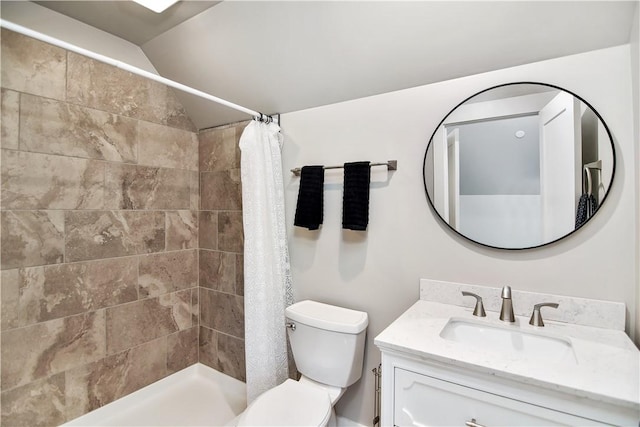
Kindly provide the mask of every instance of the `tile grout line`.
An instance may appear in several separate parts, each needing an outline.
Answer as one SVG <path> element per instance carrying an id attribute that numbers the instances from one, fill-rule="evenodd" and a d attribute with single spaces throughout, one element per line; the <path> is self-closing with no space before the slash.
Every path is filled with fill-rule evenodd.
<path id="1" fill-rule="evenodd" d="M 45 324 L 49 322 L 62 321 L 66 319 L 85 315 L 93 313 L 96 313 L 101 310 L 105 310 L 105 321 L 106 319 L 106 313 L 112 309 L 154 299 L 158 299 L 158 301 L 163 297 L 181 292 L 190 291 L 196 287 L 188 287 L 186 288 L 178 289 L 152 296 L 145 297 L 143 298 L 111 305 L 104 306 L 90 309 L 76 313 L 54 318 L 35 322 L 13 328 L 8 328 L 1 331 L 2 333 L 10 331 L 13 331 Z"/>
<path id="2" fill-rule="evenodd" d="M 155 256 L 159 256 L 163 254 L 170 254 L 184 252 L 197 251 L 199 248 L 190 248 L 186 249 L 181 249 L 166 251 L 165 250 L 156 252 L 142 253 L 128 255 L 109 257 L 104 258 L 84 259 L 71 261 L 67 261 L 59 263 L 43 264 L 13 267 L 0 270 L 1 271 L 7 271 L 17 269 L 25 269 L 60 266 L 65 265 L 71 265 L 85 263 L 97 263 L 103 261 L 118 260 L 122 260 L 130 258 L 148 256 L 150 257 Z"/>
<path id="3" fill-rule="evenodd" d="M 95 157 L 81 157 L 83 156 L 65 154 L 42 151 L 21 149 L 19 144 L 19 148 L 8 148 L 2 147 L 1 149 L 6 151 L 37 155 L 42 156 L 49 156 L 60 157 L 78 160 L 101 162 L 111 165 L 118 165 L 135 166 L 141 168 L 149 168 L 178 171 L 187 172 L 197 172 L 192 169 L 146 164 L 142 164 L 137 162 L 121 161 Z"/>

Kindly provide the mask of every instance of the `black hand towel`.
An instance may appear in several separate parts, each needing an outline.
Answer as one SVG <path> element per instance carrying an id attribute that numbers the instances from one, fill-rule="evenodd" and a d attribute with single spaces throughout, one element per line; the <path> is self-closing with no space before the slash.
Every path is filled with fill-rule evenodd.
<path id="1" fill-rule="evenodd" d="M 324 170 L 323 166 L 304 166 L 301 170 L 300 184 L 296 210 L 294 221 L 294 225 L 307 228 L 310 230 L 317 230 L 323 222 L 323 196 Z"/>
<path id="2" fill-rule="evenodd" d="M 348 229 L 360 231 L 365 231 L 368 224 L 370 179 L 370 162 L 344 163 L 343 212 L 342 225 L 344 229 Z"/>
<path id="3" fill-rule="evenodd" d="M 577 209 L 575 225 L 575 229 L 579 228 L 582 225 L 594 214 L 597 208 L 597 202 L 595 198 L 592 194 L 582 194 L 579 200 Z"/>

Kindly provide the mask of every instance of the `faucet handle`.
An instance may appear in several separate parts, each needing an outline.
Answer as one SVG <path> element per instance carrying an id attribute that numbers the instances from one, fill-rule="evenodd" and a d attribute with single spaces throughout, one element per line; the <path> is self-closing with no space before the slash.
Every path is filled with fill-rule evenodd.
<path id="1" fill-rule="evenodd" d="M 535 305 L 530 319 L 529 324 L 535 326 L 544 327 L 544 323 L 540 311 L 541 307 L 547 307 L 558 308 L 559 305 L 556 303 L 540 303 Z"/>
<path id="2" fill-rule="evenodd" d="M 476 298 L 476 303 L 473 314 L 475 316 L 482 317 L 486 317 L 486 313 L 484 309 L 482 298 L 482 297 L 476 294 L 470 292 L 464 291 L 462 291 L 462 295 L 465 296 L 471 296 L 475 298 Z"/>

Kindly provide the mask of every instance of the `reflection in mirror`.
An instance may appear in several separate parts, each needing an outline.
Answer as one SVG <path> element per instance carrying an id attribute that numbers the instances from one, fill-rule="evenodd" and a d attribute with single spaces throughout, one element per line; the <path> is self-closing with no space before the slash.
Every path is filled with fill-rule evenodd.
<path id="1" fill-rule="evenodd" d="M 535 83 L 514 83 L 491 88 L 467 99 L 446 116 L 433 134 L 425 155 L 424 180 L 429 201 L 442 220 L 461 235 L 483 245 L 508 249 L 520 249 L 541 246 L 565 237 L 588 221 L 605 199 L 612 182 L 615 168 L 615 155 L 610 132 L 598 113 L 582 99 L 557 87 Z"/>

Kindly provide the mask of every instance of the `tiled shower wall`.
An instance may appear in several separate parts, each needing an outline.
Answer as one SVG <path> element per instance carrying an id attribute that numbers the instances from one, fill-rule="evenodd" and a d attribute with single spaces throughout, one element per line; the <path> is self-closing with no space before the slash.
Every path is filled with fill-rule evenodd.
<path id="1" fill-rule="evenodd" d="M 244 324 L 243 257 L 242 202 L 240 180 L 240 156 L 238 141 L 246 122 L 199 132 L 199 163 L 201 194 L 201 209 L 199 219 L 199 237 L 200 324 L 199 361 L 245 382 Z"/>
<path id="2" fill-rule="evenodd" d="M 58 425 L 149 384 L 198 360 L 198 139 L 194 128 L 169 88 L 72 53 L 2 29 L 1 204 L 1 402 L 3 426 Z M 228 190 L 234 201 L 224 205 L 206 204 L 202 226 L 218 228 L 215 244 L 205 232 L 201 258 L 218 266 L 199 270 L 205 281 L 203 323 L 204 338 L 200 351 L 205 362 L 218 367 L 238 366 L 228 358 L 236 357 L 242 346 L 241 318 L 242 292 L 235 275 L 241 275 L 241 242 L 238 238 L 237 166 L 203 173 L 204 194 Z M 221 272 L 228 282 L 212 285 L 208 278 Z M 222 319 L 221 311 L 232 316 L 233 320 Z"/>

